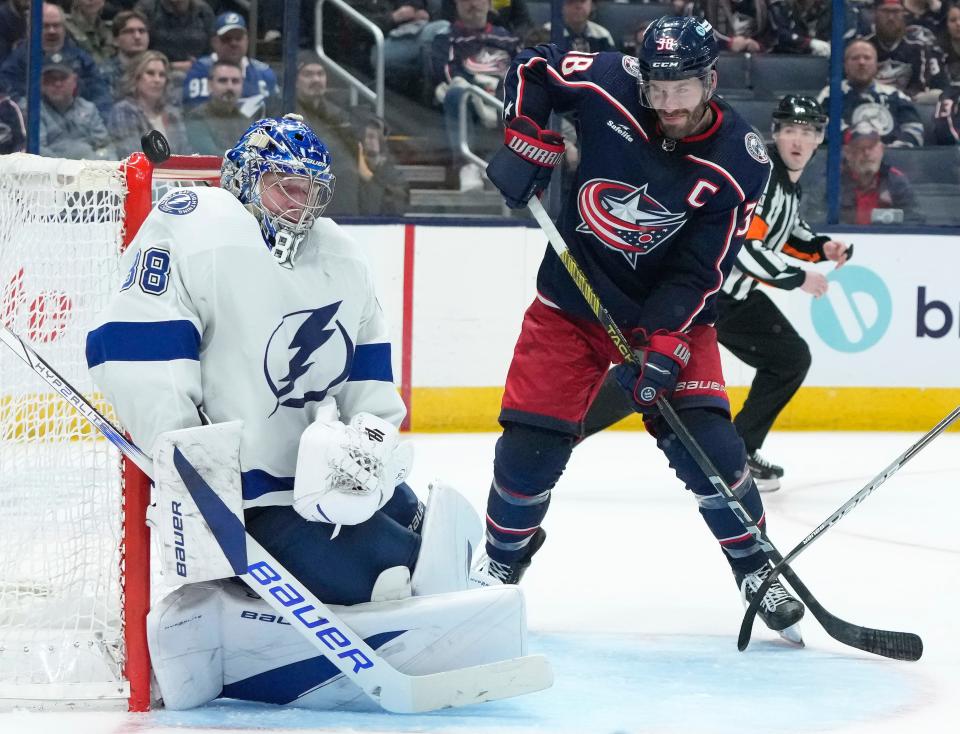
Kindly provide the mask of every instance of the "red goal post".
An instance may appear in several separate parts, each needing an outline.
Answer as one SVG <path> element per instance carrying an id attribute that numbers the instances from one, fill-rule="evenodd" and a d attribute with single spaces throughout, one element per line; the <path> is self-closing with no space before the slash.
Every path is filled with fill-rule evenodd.
<path id="1" fill-rule="evenodd" d="M 152 583 L 149 534 L 145 521 L 150 485 L 142 473 L 86 425 L 11 354 L 0 354 L 0 708 L 126 708 L 140 712 L 150 706 L 146 621 Z M 86 333 L 122 280 L 117 261 L 160 196 L 175 186 L 219 185 L 220 158 L 207 156 L 175 156 L 156 166 L 139 153 L 121 162 L 59 160 L 21 154 L 0 156 L 0 320 L 26 340 L 80 391 L 115 418 L 86 373 L 84 347 Z"/>

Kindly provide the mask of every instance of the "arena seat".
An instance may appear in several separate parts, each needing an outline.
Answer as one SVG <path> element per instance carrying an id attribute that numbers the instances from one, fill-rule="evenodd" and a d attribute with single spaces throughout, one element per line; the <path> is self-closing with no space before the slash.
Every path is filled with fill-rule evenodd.
<path id="1" fill-rule="evenodd" d="M 827 84 L 829 71 L 829 58 L 801 55 L 775 55 L 755 54 L 751 56 L 750 71 L 750 83 L 756 96 L 780 97 L 788 93 L 816 95 Z"/>
<path id="2" fill-rule="evenodd" d="M 718 59 L 717 66 L 719 90 L 724 96 L 740 98 L 746 96 L 752 96 L 753 92 L 749 88 L 749 70 L 750 58 L 743 54 L 721 53 Z"/>
<path id="3" fill-rule="evenodd" d="M 755 99 L 734 99 L 726 99 L 734 109 L 743 116 L 748 123 L 753 126 L 766 142 L 771 142 L 771 114 L 776 105 L 776 100 L 771 98 Z"/>
<path id="4" fill-rule="evenodd" d="M 905 173 L 913 184 L 939 184 L 956 185 L 960 184 L 960 151 L 954 146 L 938 146 L 923 148 L 887 148 L 885 152 L 885 160 Z M 954 201 L 954 209 L 957 203 L 959 199 Z"/>

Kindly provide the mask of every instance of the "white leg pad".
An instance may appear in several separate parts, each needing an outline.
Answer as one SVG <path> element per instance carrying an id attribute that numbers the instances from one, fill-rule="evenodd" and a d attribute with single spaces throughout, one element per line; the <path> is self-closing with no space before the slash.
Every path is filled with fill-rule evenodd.
<path id="1" fill-rule="evenodd" d="M 481 547 L 483 528 L 479 515 L 470 503 L 454 489 L 448 485 L 436 481 L 431 484 L 425 512 L 420 552 L 411 580 L 414 597 L 465 590 L 473 587 L 468 581 L 474 549 Z"/>
<path id="2" fill-rule="evenodd" d="M 330 663 L 283 618 L 243 585 L 228 580 L 184 586 L 161 600 L 148 618 L 148 635 L 156 679 L 166 706 L 175 710 L 201 705 L 218 696 L 327 710 L 337 708 L 379 709 L 361 690 Z M 347 625 L 376 649 L 386 663 L 408 674 L 421 675 L 518 657 L 527 654 L 525 605 L 521 590 L 513 585 L 398 600 L 331 608 Z"/>
<path id="3" fill-rule="evenodd" d="M 520 588 L 510 586 L 340 607 L 330 607 L 342 620 L 376 649 L 385 662 L 408 674 L 427 674 L 526 655 L 526 624 L 524 600 Z M 379 710 L 356 685 L 318 655 L 316 650 L 260 599 L 247 599 L 242 587 L 228 588 L 231 598 L 225 605 L 223 638 L 231 648 L 224 653 L 224 696 L 326 710 L 343 707 Z"/>
<path id="4" fill-rule="evenodd" d="M 220 635 L 222 603 L 221 584 L 217 582 L 206 582 L 183 586 L 171 592 L 154 605 L 147 617 L 148 644 L 154 676 L 165 706 L 171 709 L 188 709 L 204 704 L 220 696 L 223 686 L 223 652 Z"/>

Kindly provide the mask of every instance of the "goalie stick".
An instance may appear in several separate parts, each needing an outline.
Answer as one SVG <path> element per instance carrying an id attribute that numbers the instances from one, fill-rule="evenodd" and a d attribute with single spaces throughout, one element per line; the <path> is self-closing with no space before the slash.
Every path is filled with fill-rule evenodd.
<path id="1" fill-rule="evenodd" d="M 763 596 L 782 571 L 783 567 L 795 559 L 819 537 L 855 508 L 874 491 L 884 483 L 917 454 L 960 417 L 960 407 L 957 407 L 928 432 L 903 453 L 811 532 L 778 563 L 758 589 L 754 598 L 746 609 L 738 638 L 738 650 L 743 651 L 749 645 L 753 623 Z M 922 645 L 915 648 L 916 658 L 921 657 Z"/>
<path id="2" fill-rule="evenodd" d="M 392 667 L 244 530 L 246 544 L 247 570 L 239 574 L 241 579 L 277 612 L 300 623 L 293 625 L 318 651 L 384 709 L 396 713 L 415 713 L 502 699 L 542 690 L 551 686 L 553 681 L 551 666 L 544 655 L 529 655 L 496 662 L 425 675 L 407 675 Z M 24 341 L 7 327 L 0 323 L 0 339 L 81 415 L 98 430 L 149 477 L 153 474 L 153 461 L 125 436 Z M 224 506 L 220 518 L 212 519 L 204 509 L 204 520 L 213 527 L 226 515 L 238 521 Z M 219 501 L 211 490 L 204 494 L 207 500 Z M 193 469 L 181 455 L 181 466 Z"/>
<path id="3" fill-rule="evenodd" d="M 882 656 L 905 660 L 918 660 L 922 652 L 922 642 L 916 634 L 874 629 L 851 624 L 832 615 L 821 605 L 788 565 L 782 564 L 781 572 L 807 607 L 831 637 L 845 644 Z M 719 494 L 724 497 L 729 508 L 741 521 L 748 532 L 766 554 L 769 568 L 774 568 L 783 561 L 782 557 L 720 475 L 713 464 L 667 400 L 661 397 L 656 403 L 662 415 Z M 528 207 L 591 309 L 626 362 L 636 365 L 636 359 L 626 338 L 602 303 L 573 256 L 555 225 L 537 198 L 533 196 L 528 203 Z"/>

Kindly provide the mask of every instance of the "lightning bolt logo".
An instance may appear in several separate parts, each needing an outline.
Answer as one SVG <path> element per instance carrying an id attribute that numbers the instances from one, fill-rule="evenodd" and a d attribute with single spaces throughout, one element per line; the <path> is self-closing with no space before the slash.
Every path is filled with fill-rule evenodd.
<path id="1" fill-rule="evenodd" d="M 323 400 L 331 388 L 345 381 L 349 377 L 355 346 L 343 325 L 335 318 L 342 300 L 323 307 L 299 311 L 285 315 L 269 338 L 264 357 L 264 372 L 266 380 L 277 401 L 271 416 L 281 407 L 301 408 L 310 402 Z M 277 353 L 281 350 L 286 354 L 286 366 L 282 376 L 275 378 L 271 375 L 271 362 L 275 367 L 281 363 Z M 329 375 L 332 359 L 334 366 L 339 359 L 344 359 L 342 369 L 330 380 Z M 292 332 L 293 336 L 284 344 L 283 337 Z M 335 339 L 338 334 L 343 339 Z"/>

